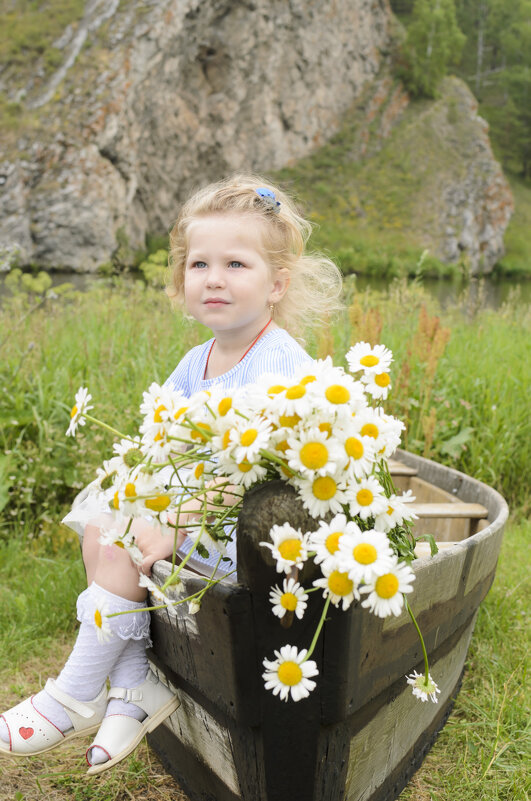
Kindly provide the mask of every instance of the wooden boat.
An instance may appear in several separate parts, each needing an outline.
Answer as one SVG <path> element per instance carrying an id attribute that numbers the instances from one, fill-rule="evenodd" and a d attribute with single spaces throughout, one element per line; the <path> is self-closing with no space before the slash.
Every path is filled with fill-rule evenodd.
<path id="1" fill-rule="evenodd" d="M 417 635 L 406 613 L 381 620 L 354 604 L 347 612 L 331 609 L 314 654 L 320 673 L 316 689 L 304 701 L 284 703 L 263 688 L 262 660 L 286 643 L 308 648 L 323 604 L 314 592 L 303 619 L 286 630 L 270 612 L 269 588 L 279 580 L 268 550 L 259 546 L 273 523 L 288 521 L 297 526 L 315 528 L 290 489 L 279 481 L 248 492 L 239 520 L 238 539 L 238 584 L 216 586 L 205 597 L 199 614 L 190 617 L 184 605 L 153 613 L 153 663 L 177 689 L 182 701 L 176 712 L 148 737 L 151 745 L 192 801 L 390 801 L 396 798 L 421 763 L 448 716 L 459 688 L 478 608 L 493 581 L 508 509 L 499 493 L 463 473 L 402 451 L 391 466 L 396 488 L 413 490 L 418 515 L 417 533 L 431 531 L 441 547 L 434 558 L 423 545 L 414 566 L 416 579 L 410 603 L 422 630 L 430 658 L 430 671 L 441 690 L 438 705 L 415 700 L 404 676 L 414 668 L 423 673 L 422 655 Z M 189 572 L 183 578 L 186 594 L 197 591 L 204 583 Z M 171 565 L 160 561 L 153 572 L 160 582 L 167 577 Z"/>

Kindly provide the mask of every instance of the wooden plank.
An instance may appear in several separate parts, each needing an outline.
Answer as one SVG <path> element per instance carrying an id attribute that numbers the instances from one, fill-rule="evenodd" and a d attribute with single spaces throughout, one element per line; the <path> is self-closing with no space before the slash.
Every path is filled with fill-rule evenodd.
<path id="1" fill-rule="evenodd" d="M 406 756 L 413 742 L 422 742 L 424 732 L 429 726 L 438 708 L 430 702 L 423 703 L 416 699 L 404 679 L 404 686 L 399 695 L 381 707 L 371 721 L 355 733 L 351 739 L 345 801 L 367 801 L 376 797 L 378 789 L 393 770 Z M 475 620 L 473 620 L 451 651 L 430 666 L 430 670 L 441 690 L 438 707 L 446 704 L 458 683 L 465 659 Z M 355 715 L 352 722 L 356 728 Z M 422 670 L 422 665 L 417 665 L 417 669 Z"/>
<path id="2" fill-rule="evenodd" d="M 408 508 L 416 514 L 420 518 L 426 519 L 437 518 L 486 518 L 488 515 L 488 511 L 483 505 L 476 503 L 466 503 L 457 501 L 448 503 L 420 503 L 414 502 L 408 505 Z"/>
<path id="3" fill-rule="evenodd" d="M 401 462 L 394 460 L 388 460 L 388 465 L 391 476 L 416 476 L 418 471 L 414 468 L 408 466 Z"/>

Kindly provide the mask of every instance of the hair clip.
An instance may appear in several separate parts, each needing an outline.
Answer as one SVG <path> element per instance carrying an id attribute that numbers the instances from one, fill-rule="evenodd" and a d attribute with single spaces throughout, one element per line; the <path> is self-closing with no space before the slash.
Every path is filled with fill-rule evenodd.
<path id="1" fill-rule="evenodd" d="M 260 187 L 255 189 L 256 194 L 260 197 L 263 202 L 267 207 L 267 208 L 275 213 L 278 213 L 280 209 L 280 202 L 276 200 L 275 193 L 271 190 L 265 187 Z"/>

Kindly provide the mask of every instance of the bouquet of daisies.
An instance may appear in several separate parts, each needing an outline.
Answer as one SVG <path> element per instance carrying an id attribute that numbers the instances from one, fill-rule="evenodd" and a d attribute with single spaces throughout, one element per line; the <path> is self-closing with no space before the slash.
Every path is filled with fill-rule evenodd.
<path id="1" fill-rule="evenodd" d="M 275 652 L 274 660 L 264 659 L 264 685 L 284 700 L 305 698 L 313 688 L 318 666 L 310 659 L 330 603 L 346 611 L 355 600 L 377 617 L 400 614 L 404 606 L 412 617 L 407 598 L 416 577 L 410 566 L 415 542 L 408 525 L 415 516 L 408 505 L 413 499 L 409 492 L 399 496 L 394 492 L 387 461 L 399 444 L 404 425 L 381 407 L 390 388 L 391 352 L 383 346 L 359 342 L 345 356 L 351 372 L 333 365 L 330 357 L 304 366 L 291 378 L 267 375 L 254 385 L 233 390 L 217 389 L 195 393 L 192 398 L 153 383 L 145 394 L 140 410 L 143 417 L 138 436 L 131 438 L 120 435 L 111 458 L 104 462 L 89 490 L 112 514 L 113 526 L 101 533 L 101 542 L 120 544 L 138 565 L 142 558 L 131 531 L 133 518 L 149 516 L 177 537 L 181 507 L 192 498 L 198 502 L 198 513 L 185 529 L 193 544 L 178 566 L 173 557 L 172 572 L 162 588 L 143 575 L 140 579 L 162 606 L 177 603 L 167 592 L 179 582 L 179 574 L 196 551 L 203 558 L 218 554 L 212 574 L 202 590 L 188 600 L 190 613 L 198 612 L 203 594 L 217 581 L 217 568 L 227 558 L 227 546 L 232 540 L 244 491 L 255 485 L 280 478 L 292 486 L 317 526 L 313 532 L 303 532 L 282 521 L 272 527 L 269 541 L 260 544 L 270 550 L 283 581 L 271 588 L 272 613 L 280 618 L 289 613 L 301 619 L 307 604 L 307 592 L 296 579 L 306 560 L 313 559 L 321 574 L 309 591 L 323 591 L 323 612 L 310 648 L 299 651 L 290 644 Z M 89 415 L 91 395 L 82 387 L 77 394 L 67 434 L 72 435 L 87 420 L 105 425 Z M 418 698 L 437 700 L 437 687 L 429 675 L 426 652 L 421 638 L 426 671 L 407 678 Z"/>

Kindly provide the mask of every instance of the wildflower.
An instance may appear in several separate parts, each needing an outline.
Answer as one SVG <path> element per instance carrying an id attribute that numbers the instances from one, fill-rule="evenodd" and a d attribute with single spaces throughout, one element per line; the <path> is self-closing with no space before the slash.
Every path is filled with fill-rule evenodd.
<path id="1" fill-rule="evenodd" d="M 437 695 L 441 691 L 428 672 L 428 680 L 426 680 L 424 674 L 419 674 L 414 670 L 412 674 L 406 677 L 408 684 L 412 686 L 413 695 L 418 698 L 423 702 L 430 700 L 434 703 L 438 703 Z"/>
<path id="2" fill-rule="evenodd" d="M 71 420 L 68 428 L 66 432 L 66 436 L 75 436 L 78 426 L 86 425 L 84 416 L 88 410 L 94 407 L 89 403 L 92 397 L 88 392 L 88 388 L 81 387 L 77 392 L 75 398 L 75 403 L 70 413 Z"/>
<path id="3" fill-rule="evenodd" d="M 105 603 L 95 608 L 94 617 L 93 618 L 97 636 L 99 642 L 103 644 L 113 637 L 108 616 L 108 609 Z"/>
<path id="4" fill-rule="evenodd" d="M 317 518 L 325 516 L 329 512 L 337 514 L 343 512 L 343 506 L 355 498 L 352 490 L 348 488 L 338 475 L 329 475 L 306 479 L 293 478 L 291 482 L 295 485 L 298 490 L 299 495 L 312 517 Z"/>
<path id="5" fill-rule="evenodd" d="M 299 530 L 292 527 L 288 522 L 282 525 L 274 525 L 269 532 L 273 543 L 261 542 L 260 545 L 271 549 L 273 558 L 277 561 L 276 568 L 278 573 L 283 572 L 288 573 L 294 566 L 301 569 L 308 556 L 307 552 L 308 534 L 304 534 Z"/>
<path id="6" fill-rule="evenodd" d="M 368 518 L 382 513 L 387 508 L 387 500 L 384 494 L 382 487 L 374 476 L 369 477 L 361 480 L 354 489 L 354 497 L 350 504 L 350 512 L 353 516 L 358 514 L 364 521 Z"/>
<path id="7" fill-rule="evenodd" d="M 291 468 L 311 478 L 335 473 L 342 455 L 337 442 L 329 439 L 327 432 L 322 432 L 317 428 L 313 428 L 308 431 L 303 432 L 297 437 L 288 437 L 289 448 L 286 452 L 286 457 Z"/>
<path id="8" fill-rule="evenodd" d="M 343 569 L 339 562 L 336 560 L 322 565 L 324 577 L 313 582 L 313 586 L 323 588 L 323 597 L 330 596 L 331 603 L 337 606 L 342 602 L 342 609 L 346 610 L 355 599 L 359 599 L 359 594 L 357 585 L 349 576 L 348 572 Z"/>
<path id="9" fill-rule="evenodd" d="M 189 602 L 188 606 L 188 610 L 190 615 L 194 615 L 198 613 L 200 611 L 201 605 L 201 601 L 197 599 L 194 599 Z"/>
<path id="10" fill-rule="evenodd" d="M 372 398 L 377 399 L 385 400 L 391 388 L 391 379 L 389 373 L 385 372 L 379 373 L 372 372 L 366 373 L 360 379 L 365 386 L 365 390 Z"/>
<path id="11" fill-rule="evenodd" d="M 295 646 L 285 645 L 279 651 L 275 651 L 276 660 L 270 661 L 264 658 L 263 663 L 266 670 L 262 676 L 265 682 L 265 688 L 272 691 L 274 695 L 279 695 L 281 700 L 288 701 L 290 694 L 293 701 L 298 701 L 308 696 L 317 684 L 311 677 L 318 675 L 317 664 L 311 660 L 304 661 L 307 653 L 306 648 L 298 652 Z"/>
<path id="12" fill-rule="evenodd" d="M 270 590 L 270 601 L 273 606 L 272 612 L 281 619 L 288 611 L 294 612 L 297 618 L 301 619 L 307 606 L 307 595 L 301 585 L 292 578 L 284 579 L 282 590 L 277 585 Z"/>
<path id="13" fill-rule="evenodd" d="M 350 370 L 354 373 L 362 370 L 366 373 L 375 373 L 380 374 L 388 372 L 391 363 L 393 359 L 392 352 L 382 345 L 376 345 L 372 348 L 369 342 L 359 342 L 350 349 L 346 355 L 346 359 L 349 365 Z"/>
<path id="14" fill-rule="evenodd" d="M 344 564 L 348 571 L 349 576 L 357 583 L 371 581 L 374 575 L 380 575 L 388 570 L 393 565 L 393 553 L 387 537 L 384 533 L 373 530 L 362 531 L 358 529 L 357 533 L 348 533 L 341 540 L 339 547 L 339 556 L 344 558 Z"/>
<path id="15" fill-rule="evenodd" d="M 399 563 L 396 559 L 391 569 L 379 576 L 374 576 L 373 580 L 360 588 L 360 593 L 369 593 L 368 598 L 362 602 L 362 606 L 368 609 L 379 617 L 386 617 L 391 614 L 397 616 L 401 613 L 403 605 L 403 594 L 412 591 L 412 583 L 415 579 L 415 575 L 410 567 L 404 563 Z"/>
<path id="16" fill-rule="evenodd" d="M 158 601 L 162 603 L 167 603 L 168 600 L 164 593 L 158 585 L 147 576 L 145 574 L 141 573 L 139 577 L 138 585 L 141 587 L 146 588 L 153 597 Z"/>
<path id="17" fill-rule="evenodd" d="M 311 548 L 315 549 L 316 553 L 313 561 L 317 564 L 324 563 L 337 556 L 337 554 L 341 540 L 346 533 L 355 533 L 360 532 L 358 525 L 353 521 L 347 522 L 347 517 L 343 514 L 336 515 L 329 523 L 320 520 L 319 528 L 315 531 L 310 533 L 309 544 Z"/>
<path id="18" fill-rule="evenodd" d="M 406 504 L 415 500 L 410 490 L 400 496 L 392 495 L 387 499 L 387 508 L 375 517 L 374 528 L 379 531 L 388 532 L 396 526 L 401 524 L 406 520 L 414 520 L 418 517 L 412 510 L 408 510 Z"/>

